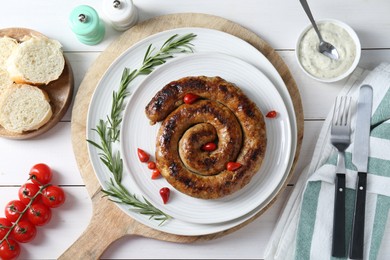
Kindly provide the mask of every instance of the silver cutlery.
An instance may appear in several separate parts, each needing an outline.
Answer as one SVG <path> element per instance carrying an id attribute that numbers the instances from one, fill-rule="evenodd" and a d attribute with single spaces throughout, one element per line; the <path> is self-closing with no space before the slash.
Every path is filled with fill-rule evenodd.
<path id="1" fill-rule="evenodd" d="M 310 9 L 308 4 L 306 0 L 300 0 L 300 2 L 310 21 L 320 41 L 318 49 L 320 53 L 321 53 L 332 59 L 338 60 L 336 59 L 340 58 L 337 50 L 333 45 L 328 42 L 324 41 L 320 32 L 313 17 Z"/>
<path id="2" fill-rule="evenodd" d="M 332 251 L 332 256 L 337 257 L 341 257 L 345 256 L 345 175 L 346 171 L 345 164 L 345 151 L 349 146 L 351 142 L 350 136 L 351 132 L 351 97 L 344 96 L 336 98 L 331 126 L 331 137 L 330 139 L 332 144 L 338 151 L 338 157 L 336 171 L 335 191 L 333 232 Z"/>
<path id="3" fill-rule="evenodd" d="M 364 238 L 365 204 L 366 198 L 367 176 L 369 149 L 369 142 L 373 92 L 372 87 L 368 85 L 364 85 L 360 87 L 359 98 L 357 106 L 357 115 L 355 131 L 353 155 L 352 156 L 352 163 L 356 166 L 358 173 L 358 179 L 356 188 L 355 209 L 353 219 L 352 233 L 350 245 L 349 257 L 352 259 L 363 259 Z"/>

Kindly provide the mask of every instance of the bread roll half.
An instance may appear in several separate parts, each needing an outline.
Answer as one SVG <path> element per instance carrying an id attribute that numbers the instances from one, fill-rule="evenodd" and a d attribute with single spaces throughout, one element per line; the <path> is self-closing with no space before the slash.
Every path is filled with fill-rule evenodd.
<path id="1" fill-rule="evenodd" d="M 50 39 L 43 37 L 33 37 L 21 43 L 20 43 L 18 47 L 14 50 L 8 59 L 7 64 L 7 68 L 11 78 L 16 83 L 23 84 L 42 85 L 46 84 L 59 78 L 65 66 L 65 60 L 62 52 L 61 45 L 57 40 Z"/>
<path id="2" fill-rule="evenodd" d="M 5 91 L 0 97 L 0 124 L 7 130 L 11 132 L 20 133 L 38 129 L 49 121 L 52 115 L 52 110 L 46 92 L 36 87 L 28 85 L 14 85 Z"/>

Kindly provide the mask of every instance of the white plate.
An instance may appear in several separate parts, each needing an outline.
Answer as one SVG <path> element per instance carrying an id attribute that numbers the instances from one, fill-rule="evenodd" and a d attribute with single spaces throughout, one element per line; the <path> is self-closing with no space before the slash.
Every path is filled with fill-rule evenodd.
<path id="1" fill-rule="evenodd" d="M 146 78 L 132 94 L 124 113 L 121 132 L 120 144 L 122 156 L 126 169 L 122 183 L 129 189 L 132 189 L 130 183 L 136 183 L 144 197 L 161 210 L 176 219 L 193 223 L 204 224 L 214 224 L 233 220 L 248 213 L 263 203 L 273 192 L 283 178 L 289 161 L 291 150 L 291 126 L 287 110 L 282 99 L 273 84 L 255 67 L 237 58 L 225 54 L 215 53 L 200 53 L 186 56 L 172 60 L 156 70 Z M 154 95 L 164 86 L 170 82 L 187 76 L 218 76 L 240 87 L 257 105 L 264 116 L 268 111 L 275 110 L 279 112 L 278 118 L 270 119 L 265 118 L 267 133 L 267 145 L 266 154 L 260 170 L 243 189 L 229 196 L 220 199 L 208 200 L 194 198 L 177 191 L 162 178 L 158 180 L 150 180 L 151 172 L 144 163 L 140 162 L 137 156 L 137 148 L 141 148 L 151 155 L 155 155 L 156 137 L 161 123 L 151 126 L 145 114 L 145 108 Z M 171 200 L 164 206 L 158 191 L 165 186 L 171 188 Z"/>
<path id="2" fill-rule="evenodd" d="M 144 39 L 131 47 L 115 60 L 107 70 L 98 84 L 92 98 L 88 112 L 87 127 L 87 138 L 93 140 L 100 140 L 96 132 L 92 130 L 96 127 L 100 119 L 105 119 L 110 112 L 112 99 L 111 100 L 112 92 L 117 90 L 124 67 L 138 68 L 142 62 L 143 57 L 148 46 L 152 44 L 158 48 L 170 37 L 175 34 L 183 35 L 189 33 L 195 33 L 197 36 L 194 42 L 194 52 L 219 52 L 235 56 L 255 66 L 269 78 L 278 90 L 287 108 L 291 124 L 292 139 L 291 154 L 295 154 L 297 129 L 294 109 L 292 101 L 288 91 L 282 79 L 276 70 L 266 57 L 250 44 L 232 35 L 216 30 L 201 28 L 180 28 L 178 29 L 164 31 Z M 283 187 L 283 183 L 288 176 L 294 158 L 291 155 L 283 180 L 263 205 L 261 205 L 246 215 L 232 221 L 212 225 L 196 224 L 174 219 L 162 225 L 157 221 L 151 221 L 148 217 L 130 210 L 127 205 L 116 205 L 127 214 L 141 223 L 157 230 L 178 235 L 204 235 L 224 231 L 236 226 L 246 221 L 255 215 L 265 207 L 276 195 Z M 107 182 L 111 175 L 107 168 L 100 160 L 97 149 L 91 145 L 88 145 L 88 150 L 92 166 L 99 181 L 103 188 L 107 188 Z M 131 83 L 130 91 L 135 89 L 145 77 L 139 77 Z M 141 196 L 139 189 L 135 187 L 130 191 Z"/>

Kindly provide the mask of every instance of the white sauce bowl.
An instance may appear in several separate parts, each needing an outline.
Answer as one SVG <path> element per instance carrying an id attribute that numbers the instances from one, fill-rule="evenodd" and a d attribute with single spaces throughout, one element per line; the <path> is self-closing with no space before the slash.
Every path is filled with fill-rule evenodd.
<path id="1" fill-rule="evenodd" d="M 301 69 L 310 77 L 322 82 L 335 82 L 345 78 L 353 72 L 358 65 L 361 55 L 361 47 L 359 39 L 354 30 L 349 26 L 341 21 L 330 19 L 316 21 L 324 40 L 335 46 L 339 53 L 339 60 L 333 60 L 318 52 L 319 39 L 311 24 L 305 28 L 298 38 L 296 49 L 296 58 Z"/>

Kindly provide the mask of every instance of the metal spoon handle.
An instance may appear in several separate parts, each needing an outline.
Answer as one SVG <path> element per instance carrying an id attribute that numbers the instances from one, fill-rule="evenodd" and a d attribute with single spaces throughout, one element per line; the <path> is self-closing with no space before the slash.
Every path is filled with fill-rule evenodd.
<path id="1" fill-rule="evenodd" d="M 306 0 L 300 0 L 300 2 L 309 19 L 312 24 L 312 25 L 320 40 L 320 42 L 323 42 L 323 39 L 320 33 L 315 21 L 313 17 L 310 9 L 308 4 Z"/>

